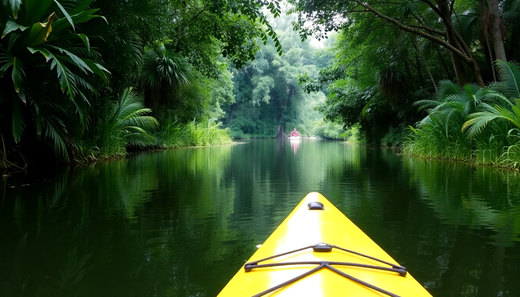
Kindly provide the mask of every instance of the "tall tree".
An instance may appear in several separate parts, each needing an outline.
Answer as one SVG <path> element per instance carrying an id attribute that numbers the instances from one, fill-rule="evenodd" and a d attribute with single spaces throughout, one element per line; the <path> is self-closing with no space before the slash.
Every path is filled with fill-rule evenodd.
<path id="1" fill-rule="evenodd" d="M 271 41 L 261 48 L 257 54 L 255 60 L 249 63 L 242 69 L 237 71 L 234 81 L 235 85 L 236 102 L 226 107 L 228 114 L 228 125 L 236 136 L 241 137 L 245 136 L 268 137 L 283 137 L 287 130 L 293 130 L 286 125 L 299 126 L 300 131 L 305 125 L 302 116 L 298 113 L 303 109 L 301 104 L 308 104 L 316 98 L 302 92 L 298 84 L 298 76 L 308 72 L 314 73 L 316 69 L 315 62 L 315 50 L 306 42 L 301 42 L 297 34 L 290 29 L 290 17 L 278 18 L 273 24 L 285 52 L 281 57 L 277 53 L 276 44 Z M 310 131 L 301 131 L 305 133 L 310 133 Z"/>
<path id="2" fill-rule="evenodd" d="M 499 7 L 498 0 L 487 0 L 489 8 L 489 12 L 491 20 L 493 43 L 495 51 L 496 59 L 499 60 L 507 61 L 504 44 L 504 40 L 505 36 L 502 30 L 502 24 Z"/>
<path id="3" fill-rule="evenodd" d="M 275 17 L 280 15 L 280 7 L 279 0 L 260 1 L 252 0 L 189 0 L 181 2 L 173 1 L 166 7 L 166 11 L 175 21 L 168 30 L 168 38 L 172 40 L 171 48 L 176 52 L 181 54 L 202 73 L 214 77 L 219 75 L 218 65 L 215 61 L 215 56 L 221 54 L 227 58 L 239 68 L 245 65 L 248 61 L 253 60 L 259 48 L 257 37 L 261 38 L 265 44 L 269 36 L 273 38 L 277 51 L 281 55 L 282 49 L 275 32 L 269 23 L 263 9 L 267 8 Z"/>
<path id="4" fill-rule="evenodd" d="M 475 81 L 480 85 L 484 85 L 479 65 L 475 59 L 471 48 L 456 29 L 454 18 L 458 15 L 455 4 L 462 1 L 430 0 L 415 0 L 399 2 L 391 2 L 375 0 L 366 1 L 356 0 L 345 1 L 335 0 L 316 1 L 298 0 L 289 0 L 296 6 L 295 10 L 299 17 L 295 25 L 303 37 L 313 35 L 322 38 L 326 36 L 327 32 L 341 29 L 354 23 L 361 15 L 370 14 L 391 24 L 404 31 L 431 41 L 450 51 L 452 63 L 459 85 L 463 86 L 468 80 L 464 70 L 464 64 L 468 66 L 473 73 Z M 460 6 L 467 8 L 463 3 Z"/>

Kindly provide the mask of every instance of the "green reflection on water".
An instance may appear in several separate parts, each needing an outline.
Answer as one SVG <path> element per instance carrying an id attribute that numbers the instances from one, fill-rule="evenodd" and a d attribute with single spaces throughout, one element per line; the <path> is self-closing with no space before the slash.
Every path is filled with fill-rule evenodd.
<path id="1" fill-rule="evenodd" d="M 4 180 L 0 210 L 0 296 L 214 296 L 266 238 L 308 192 L 318 191 L 324 194 L 419 280 L 436 296 L 514 296 L 520 289 L 517 279 L 520 275 L 519 221 L 520 183 L 518 174 L 501 172 L 488 168 L 402 158 L 390 150 L 369 149 L 332 141 L 302 140 L 297 147 L 285 140 L 263 140 L 228 146 L 171 150 L 137 154 L 123 160 L 63 170 L 53 174 L 14 177 Z"/>
<path id="2" fill-rule="evenodd" d="M 434 209 L 445 224 L 464 226 L 476 229 L 482 228 L 489 229 L 495 232 L 491 243 L 495 245 L 509 246 L 520 239 L 520 222 L 517 218 L 520 214 L 520 175 L 516 172 L 502 171 L 487 167 L 475 167 L 463 164 L 435 162 L 417 159 L 406 159 L 405 163 L 411 174 L 411 178 L 416 181 L 424 199 Z"/>

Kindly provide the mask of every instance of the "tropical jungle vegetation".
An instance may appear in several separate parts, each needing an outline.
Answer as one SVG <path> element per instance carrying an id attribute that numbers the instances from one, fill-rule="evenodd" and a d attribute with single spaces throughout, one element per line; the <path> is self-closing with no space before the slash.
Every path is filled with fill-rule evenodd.
<path id="1" fill-rule="evenodd" d="M 404 152 L 418 156 L 464 160 L 480 163 L 518 167 L 518 133 L 520 66 L 514 62 L 520 58 L 520 2 L 513 0 L 411 0 L 390 2 L 386 1 L 290 0 L 294 7 L 292 11 L 299 18 L 292 24 L 302 38 L 313 37 L 323 39 L 330 35 L 336 35 L 333 64 L 319 70 L 318 76 L 306 75 L 300 76 L 299 81 L 307 92 L 323 90 L 328 94 L 325 104 L 320 107 L 328 119 L 341 123 L 347 127 L 357 126 L 361 137 L 369 144 L 399 146 L 404 145 Z"/>
<path id="2" fill-rule="evenodd" d="M 121 156 L 131 149 L 156 148 L 227 143 L 233 138 L 282 137 L 295 127 L 304 135 L 337 138 L 349 136 L 345 129 L 353 128 L 358 138 L 371 145 L 404 146 L 404 153 L 421 156 L 467 160 L 496 165 L 517 166 L 520 155 L 518 145 L 520 108 L 519 97 L 520 68 L 515 62 L 520 58 L 520 3 L 514 0 L 411 0 L 390 2 L 377 0 L 269 0 L 265 1 L 243 0 L 3 0 L 0 6 L 0 169 L 7 169 Z"/>
<path id="3" fill-rule="evenodd" d="M 125 154 L 128 147 L 157 147 L 231 141 L 228 133 L 213 133 L 223 113 L 219 105 L 233 99 L 231 66 L 239 68 L 254 58 L 260 44 L 270 38 L 279 54 L 282 50 L 280 43 L 265 14 L 280 15 L 279 1 L 197 0 L 178 1 L 174 0 L 105 1 L 89 0 L 5 0 L 0 3 L 0 130 L 0 168 L 36 166 L 45 161 L 73 161 L 104 158 Z M 215 139 L 200 140 L 201 135 Z M 177 141 L 169 132 L 178 133 Z"/>

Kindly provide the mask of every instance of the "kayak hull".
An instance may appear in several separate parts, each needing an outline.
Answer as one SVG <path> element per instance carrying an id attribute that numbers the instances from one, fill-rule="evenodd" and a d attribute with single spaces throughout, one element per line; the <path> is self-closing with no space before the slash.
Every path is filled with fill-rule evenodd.
<path id="1" fill-rule="evenodd" d="M 313 192 L 307 195 L 255 253 L 244 267 L 239 270 L 218 296 L 222 297 L 231 296 L 432 296 L 410 274 L 373 259 L 356 253 L 361 253 L 395 265 L 394 267 L 400 267 L 398 263 L 393 259 L 321 194 Z M 314 203 L 311 207 L 323 205 L 323 210 L 311 210 L 308 203 Z M 264 261 L 259 260 L 281 255 Z M 302 277 L 294 282 L 289 281 Z M 371 267 L 384 267 L 382 269 Z M 317 251 L 311 247 L 317 247 Z M 329 250 L 329 246 L 335 246 Z"/>

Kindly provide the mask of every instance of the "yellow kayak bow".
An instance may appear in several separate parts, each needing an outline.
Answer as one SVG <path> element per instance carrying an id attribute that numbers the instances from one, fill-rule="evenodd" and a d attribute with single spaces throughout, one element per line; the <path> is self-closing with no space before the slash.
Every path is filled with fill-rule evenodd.
<path id="1" fill-rule="evenodd" d="M 308 194 L 227 284 L 218 296 L 222 297 L 233 296 L 401 296 L 432 296 L 410 274 L 343 214 L 321 194 L 314 192 Z"/>

